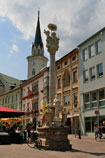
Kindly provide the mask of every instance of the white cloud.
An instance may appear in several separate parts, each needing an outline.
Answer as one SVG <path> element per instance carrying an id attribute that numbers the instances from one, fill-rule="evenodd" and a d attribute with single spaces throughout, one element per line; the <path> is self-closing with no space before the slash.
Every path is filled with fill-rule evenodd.
<path id="1" fill-rule="evenodd" d="M 15 44 L 13 44 L 10 49 L 10 55 L 11 55 L 18 52 L 18 46 Z"/>
<path id="2" fill-rule="evenodd" d="M 57 33 L 59 35 L 60 39 L 60 47 L 58 52 L 57 53 L 57 58 L 58 58 L 64 55 L 74 48 L 81 42 L 103 27 L 104 25 L 105 27 L 105 0 L 75 0 L 26 0 L 14 0 L 0 0 L 0 16 L 3 18 L 8 17 L 11 21 L 15 27 L 23 33 L 23 38 L 27 40 L 31 37 L 34 37 L 36 29 L 37 19 L 37 11 L 39 7 L 41 12 L 40 19 L 41 27 L 43 40 L 45 45 L 45 35 L 43 34 L 43 30 L 46 29 L 48 24 L 50 23 L 54 23 L 56 24 L 58 28 Z"/>

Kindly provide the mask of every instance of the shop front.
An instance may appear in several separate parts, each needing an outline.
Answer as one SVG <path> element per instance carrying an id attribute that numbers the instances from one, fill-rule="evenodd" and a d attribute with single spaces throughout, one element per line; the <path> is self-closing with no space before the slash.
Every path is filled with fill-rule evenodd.
<path id="1" fill-rule="evenodd" d="M 98 127 L 101 123 L 103 127 L 103 132 L 105 135 L 105 116 L 95 116 L 93 117 L 85 117 L 85 132 L 86 134 L 90 133 L 94 133 L 94 127 L 97 123 Z"/>

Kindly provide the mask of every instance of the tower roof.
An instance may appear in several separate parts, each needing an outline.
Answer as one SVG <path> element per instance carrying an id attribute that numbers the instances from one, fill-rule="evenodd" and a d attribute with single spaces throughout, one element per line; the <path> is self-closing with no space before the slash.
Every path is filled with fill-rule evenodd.
<path id="1" fill-rule="evenodd" d="M 41 35 L 40 25 L 39 14 L 39 10 L 38 12 L 38 19 L 37 24 L 35 37 L 34 42 L 34 46 L 35 44 L 36 48 L 37 48 L 39 44 L 42 49 L 43 45 Z"/>

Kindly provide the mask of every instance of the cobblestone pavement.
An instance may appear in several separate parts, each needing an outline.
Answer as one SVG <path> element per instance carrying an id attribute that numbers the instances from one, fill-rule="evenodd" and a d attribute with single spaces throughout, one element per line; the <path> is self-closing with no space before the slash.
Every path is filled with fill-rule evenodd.
<path id="1" fill-rule="evenodd" d="M 0 145 L 0 158 L 105 158 L 105 139 L 101 140 L 101 142 L 98 140 L 99 141 L 95 141 L 93 137 L 86 136 L 82 137 L 82 139 L 75 138 L 75 136 L 73 135 L 69 135 L 70 142 L 72 145 L 72 150 L 70 151 L 61 152 L 55 151 L 49 151 L 34 149 L 27 146 L 27 144 L 16 144 L 4 145 Z"/>

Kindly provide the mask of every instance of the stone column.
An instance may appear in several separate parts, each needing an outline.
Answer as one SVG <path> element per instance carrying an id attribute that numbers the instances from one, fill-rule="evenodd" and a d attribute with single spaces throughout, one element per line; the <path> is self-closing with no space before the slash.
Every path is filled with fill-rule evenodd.
<path id="1" fill-rule="evenodd" d="M 58 51 L 59 45 L 59 39 L 56 35 L 57 26 L 54 24 L 49 24 L 48 27 L 49 30 L 46 31 L 45 29 L 44 32 L 47 38 L 46 39 L 46 46 L 48 51 L 50 55 L 50 62 L 49 77 L 49 104 L 52 105 L 53 103 L 53 102 L 55 95 L 55 84 L 56 86 L 55 82 L 55 78 L 56 74 L 55 69 L 55 56 L 57 49 Z"/>
<path id="2" fill-rule="evenodd" d="M 49 76 L 49 102 L 53 103 L 53 102 L 55 95 L 55 76 L 56 76 L 55 72 L 56 74 L 55 69 L 55 53 L 50 53 L 50 63 Z"/>

